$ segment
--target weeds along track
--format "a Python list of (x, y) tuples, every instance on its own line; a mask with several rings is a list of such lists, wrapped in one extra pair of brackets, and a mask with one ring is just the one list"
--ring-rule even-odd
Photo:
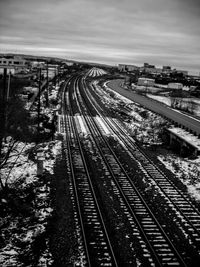
[[(95, 95), (90, 92), (89, 88), (86, 84), (84, 79), (79, 79), (78, 86), (82, 100), (88, 108), (87, 112), (84, 116), (85, 121), (94, 139), (102, 158), (103, 158), (116, 185), (128, 208), (132, 213), (133, 219), (137, 224), (148, 247), (151, 252), (153, 260), (162, 266), (166, 264), (173, 265), (197, 266), (200, 259), (199, 255), (200, 243), (199, 227), (200, 223), (200, 217), (199, 212), (196, 207), (192, 204), (188, 196), (177, 188), (164, 173), (160, 171), (156, 165), (145, 154), (135, 143), (122, 126), (120, 122), (113, 118), (109, 118), (104, 112), (95, 99)], [(120, 163), (119, 157), (109, 145), (106, 139), (102, 133), (105, 133), (105, 129), (121, 143), (125, 152), (127, 152), (132, 160), (136, 163), (136, 167), (142, 174), (142, 178), (147, 184), (151, 184), (153, 188), (152, 193), (156, 192), (156, 196), (161, 202), (162, 211), (156, 209), (159, 204), (152, 201), (148, 201), (146, 194), (134, 180), (130, 178), (128, 172), (123, 168), (124, 164)], [(100, 119), (95, 119), (95, 116), (99, 116)]]
[(91, 180), (85, 160), (85, 157), (80, 142), (80, 140), (77, 128), (77, 119), (75, 115), (78, 111), (78, 106), (76, 102), (74, 91), (77, 85), (75, 77), (66, 83), (62, 96), (64, 104), (62, 110), (62, 114), (60, 117), (60, 131), (65, 135), (65, 143), (67, 154), (67, 161), (69, 166), (73, 189), (74, 203), (76, 210), (76, 217), (80, 232), (79, 239), (81, 239), (83, 262), (84, 266), (117, 266), (117, 264), (103, 220), (102, 216)]

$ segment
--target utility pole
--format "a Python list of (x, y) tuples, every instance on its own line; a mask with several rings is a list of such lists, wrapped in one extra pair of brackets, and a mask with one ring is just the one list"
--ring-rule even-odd
[(10, 92), (10, 88), (11, 76), (11, 71), (9, 71), (8, 85), (7, 90), (7, 94), (6, 99), (8, 102)]
[(46, 80), (47, 78), (46, 91), (46, 107), (50, 106), (49, 105), (49, 85), (48, 72), (48, 61), (47, 64), (47, 75)]
[(37, 128), (38, 138), (39, 140), (39, 134), (40, 120), (40, 104), (41, 90), (41, 68), (39, 68), (39, 80), (38, 95), (38, 123)]
[(60, 83), (60, 76), (61, 72), (60, 69), (61, 71), (60, 66), (59, 64), (58, 71), (58, 86)]
[(5, 127), (6, 111), (6, 89), (7, 91), (6, 84), (7, 72), (7, 68), (4, 68), (3, 81), (3, 92), (1, 96), (0, 114), (0, 156), (1, 158), (2, 146), (3, 140), (5, 133)]
[(57, 84), (57, 79), (56, 74), (57, 76), (56, 67), (55, 70), (55, 89)]
[(59, 86), (60, 79), (59, 78), (59, 72), (60, 70), (58, 65), (57, 72), (57, 85)]
[[(10, 89), (11, 75), (11, 71), (9, 71), (8, 83), (6, 95), (5, 100), (5, 137), (6, 135), (7, 126), (8, 120), (8, 105), (9, 97)], [(5, 141), (6, 143), (6, 138)]]

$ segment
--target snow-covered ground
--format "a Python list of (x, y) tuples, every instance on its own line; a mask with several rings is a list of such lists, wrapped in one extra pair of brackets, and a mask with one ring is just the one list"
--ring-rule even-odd
[[(50, 141), (38, 144), (32, 143), (15, 142), (8, 159), (7, 163), (1, 168), (0, 172), (2, 184), (5, 186), (7, 185), (10, 193), (7, 194), (0, 190), (0, 210), (6, 213), (0, 217), (1, 236), (0, 237), (0, 266), (30, 266), (27, 261), (34, 261), (32, 252), (35, 242), (41, 238), (41, 244), (45, 242), (44, 248), (40, 253), (36, 252), (39, 256), (37, 266), (49, 266), (52, 261), (49, 250), (48, 239), (42, 238), (46, 233), (46, 228), (48, 219), (52, 212), (50, 196), (50, 181), (45, 180), (54, 174), (54, 168), (56, 157), (61, 148), (61, 141)], [(58, 91), (59, 87), (53, 87), (49, 93), (49, 99), (50, 107), (46, 108), (43, 104), (46, 100), (44, 95), (41, 96), (41, 113), (49, 118), (49, 124), (52, 121), (57, 103)], [(42, 178), (37, 175), (37, 151), (42, 148), (44, 153), (43, 170), (44, 175)], [(7, 142), (3, 144), (3, 152), (5, 155), (13, 141), (12, 138), (8, 137)], [(27, 103), (26, 108), (29, 109), (32, 104), (31, 101)], [(23, 210), (15, 214), (15, 208)], [(25, 263), (27, 255), (29, 256), (26, 263)], [(36, 96), (38, 88), (34, 92)]]
[[(194, 113), (195, 115), (200, 116), (200, 100), (191, 98), (174, 98), (174, 100), (171, 99), (170, 97), (161, 96), (157, 95), (147, 94), (148, 97), (163, 103), (169, 106), (173, 105), (171, 106), (175, 108), (177, 108), (176, 107), (183, 110), (187, 111), (187, 110)], [(172, 102), (173, 100), (173, 103)]]
[(154, 99), (165, 104), (169, 106), (171, 106), (171, 101), (169, 97), (155, 95), (149, 94), (147, 94), (147, 97)]
[[(145, 110), (137, 104), (122, 96), (109, 88), (104, 83), (104, 91), (106, 104), (112, 106), (113, 101), (116, 107), (118, 102), (122, 102), (127, 105), (133, 109), (129, 114), (133, 119), (125, 125), (136, 135), (139, 140), (141, 139), (143, 142), (147, 142), (151, 143), (156, 141), (156, 137), (157, 127), (153, 132), (153, 125), (158, 125), (162, 122), (162, 118), (151, 112), (148, 110), (146, 115), (148, 118), (147, 120), (141, 117), (141, 113)], [(188, 192), (196, 201), (200, 201), (200, 157), (194, 160), (189, 159), (180, 157), (172, 152), (165, 149), (159, 156), (158, 154), (158, 159), (165, 165), (167, 169), (171, 170), (176, 176), (180, 180), (186, 185)], [(194, 135), (192, 139), (194, 143), (199, 144), (199, 141)], [(167, 104), (167, 97), (158, 97), (159, 100), (163, 100)], [(98, 85), (95, 85), (99, 87), (97, 92), (101, 92), (101, 98), (104, 97), (102, 91)], [(113, 92), (111, 93), (114, 94), (114, 99), (106, 95), (107, 93), (109, 96), (109, 92)]]
[[(3, 244), (0, 248), (0, 266), (25, 266), (19, 258), (22, 254), (24, 258), (27, 252), (29, 254), (32, 247), (33, 241), (42, 236), (46, 230), (47, 220), (51, 214), (52, 210), (50, 206), (49, 195), (50, 191), (49, 184), (44, 182), (41, 178), (37, 176), (37, 162), (36, 160), (38, 148), (42, 147), (44, 151), (44, 173), (53, 174), (56, 156), (59, 152), (61, 148), (61, 141), (51, 141), (36, 146), (34, 143), (26, 144), (21, 142), (17, 143), (15, 149), (11, 154), (7, 163), (1, 170), (1, 176), (3, 184), (7, 183), (10, 189), (15, 189), (17, 186), (17, 190), (21, 192), (20, 195), (24, 196), (25, 193), (32, 188), (34, 204), (27, 203), (27, 206), (23, 206), (23, 201), (21, 209), (28, 207), (31, 209), (31, 213), (30, 218), (28, 215), (21, 217), (20, 212), (17, 216), (10, 213), (3, 217), (0, 217), (0, 221)], [(48, 266), (51, 262), (51, 255), (48, 248), (48, 244), (46, 244), (46, 248), (40, 255), (37, 266)], [(10, 204), (11, 200), (5, 196), (0, 199), (2, 205)], [(21, 244), (27, 244), (22, 251)], [(21, 198), (16, 198), (15, 202), (21, 200)], [(31, 222), (31, 218), (35, 218), (33, 222)], [(32, 211), (32, 204), (35, 207)], [(4, 148), (6, 151), (6, 144)]]
[[(102, 96), (101, 94), (101, 99), (103, 99), (104, 105), (105, 103), (108, 107), (111, 106), (116, 107), (116, 109), (120, 110), (120, 105), (127, 107), (132, 110), (128, 113), (129, 117), (129, 121), (128, 122), (124, 121), (124, 122), (131, 133), (137, 140), (150, 145), (151, 144), (160, 144), (161, 142), (160, 138), (158, 136), (160, 129), (166, 122), (162, 117), (157, 115), (154, 113), (143, 108), (139, 105), (130, 100), (116, 92), (112, 90), (106, 85), (108, 83), (104, 83), (104, 90)], [(109, 92), (112, 92), (113, 98), (111, 98)], [(100, 88), (98, 89), (102, 91)]]
[(176, 175), (177, 179), (179, 179), (186, 185), (188, 192), (191, 196), (192, 197), (198, 201), (200, 201), (200, 158), (198, 158), (194, 160), (185, 159), (178, 156), (172, 153), (168, 153), (164, 155), (160, 154), (158, 158), (166, 167), (166, 168), (170, 170)]

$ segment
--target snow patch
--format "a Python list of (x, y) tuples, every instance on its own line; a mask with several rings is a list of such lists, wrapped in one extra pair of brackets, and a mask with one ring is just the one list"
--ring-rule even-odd
[(106, 127), (104, 122), (102, 121), (101, 117), (97, 116), (96, 115), (96, 119), (103, 129), (106, 135), (109, 135), (110, 133), (110, 132), (107, 127)]

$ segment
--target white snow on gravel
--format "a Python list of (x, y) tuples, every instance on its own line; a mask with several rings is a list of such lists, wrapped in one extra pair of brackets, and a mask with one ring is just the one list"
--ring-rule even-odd
[[(178, 98), (174, 98), (176, 102), (177, 107), (182, 108), (180, 109), (186, 110), (188, 109), (192, 111), (195, 115), (200, 116), (200, 101), (199, 99), (191, 98), (180, 98), (176, 97)], [(172, 101), (170, 97), (168, 97), (157, 95), (147, 94), (148, 97), (163, 103), (167, 105), (167, 106), (171, 106)]]
[[(35, 143), (27, 144), (19, 142), (11, 155), (7, 165), (1, 170), (1, 177), (4, 183), (7, 181), (10, 186), (20, 180), (20, 187), (25, 188), (30, 184), (38, 181), (37, 172), (37, 162), (29, 159), (28, 155), (31, 149), (35, 149), (34, 154), (36, 157), (37, 151)], [(38, 219), (38, 223), (32, 225), (31, 229), (26, 228), (22, 229), (24, 231), (20, 235), (16, 234), (14, 238), (28, 242), (30, 244), (33, 238), (45, 231), (46, 222), (52, 211), (51, 207), (46, 207), (41, 208), (35, 211), (35, 215)], [(53, 174), (56, 155), (60, 152), (61, 148), (61, 141), (52, 141), (50, 142), (46, 142), (37, 146), (38, 147), (43, 147), (45, 159), (44, 162), (44, 171), (47, 171), (51, 174)], [(0, 266), (23, 266), (18, 260), (19, 248), (14, 245), (11, 238), (6, 246), (0, 248)], [(36, 199), (41, 203), (45, 203), (50, 191), (49, 187), (45, 184), (46, 185), (36, 188)], [(38, 266), (48, 266), (52, 262), (51, 255), (47, 248), (40, 257)], [(11, 221), (6, 231), (12, 232), (12, 229), (16, 229), (17, 219), (16, 217), (15, 221)], [(4, 202), (7, 200), (3, 199), (0, 201)], [(2, 220), (7, 220), (7, 218), (2, 218)], [(4, 148), (6, 150), (6, 144)]]
[(188, 192), (191, 196), (192, 197), (198, 201), (200, 201), (200, 157), (195, 160), (185, 159), (171, 153), (166, 154), (168, 155), (159, 155), (158, 158), (166, 167), (168, 169), (173, 172), (176, 176), (178, 180), (179, 178), (186, 186), (188, 190)]
[[(191, 160), (186, 158), (179, 157), (178, 155), (174, 154), (169, 151), (165, 151), (165, 153), (158, 156), (158, 158), (172, 173), (176, 175), (177, 179), (179, 179), (186, 185), (188, 192), (196, 201), (200, 201), (200, 156), (196, 159)], [(126, 123), (127, 127), (134, 133), (137, 134), (138, 139), (149, 143), (157, 141), (155, 137), (156, 137), (156, 132), (152, 130), (151, 123), (159, 123), (160, 118), (153, 113), (149, 113), (149, 122), (142, 119), (139, 112), (145, 110), (135, 103), (131, 101), (132, 105), (130, 104), (128, 105), (133, 108), (130, 114), (135, 120), (130, 123)], [(107, 82), (104, 85), (106, 89), (112, 91), (117, 96), (114, 101), (118, 102), (123, 101), (124, 103), (130, 103), (130, 100), (127, 101), (127, 99), (106, 86)], [(151, 95), (147, 95), (169, 105), (169, 98), (165, 97), (159, 97)], [(194, 144), (197, 143), (197, 137), (191, 137)], [(182, 130), (178, 127), (175, 131), (179, 132)], [(189, 135), (185, 133), (188, 139)], [(112, 104), (113, 99), (110, 100)]]
[(94, 117), (96, 118), (96, 119), (103, 129), (106, 135), (109, 135), (110, 133), (110, 132), (103, 121), (102, 120), (99, 116)]
[(171, 101), (169, 97), (159, 96), (157, 95), (147, 94), (147, 97), (151, 98), (158, 101), (163, 103), (169, 106), (171, 106)]

